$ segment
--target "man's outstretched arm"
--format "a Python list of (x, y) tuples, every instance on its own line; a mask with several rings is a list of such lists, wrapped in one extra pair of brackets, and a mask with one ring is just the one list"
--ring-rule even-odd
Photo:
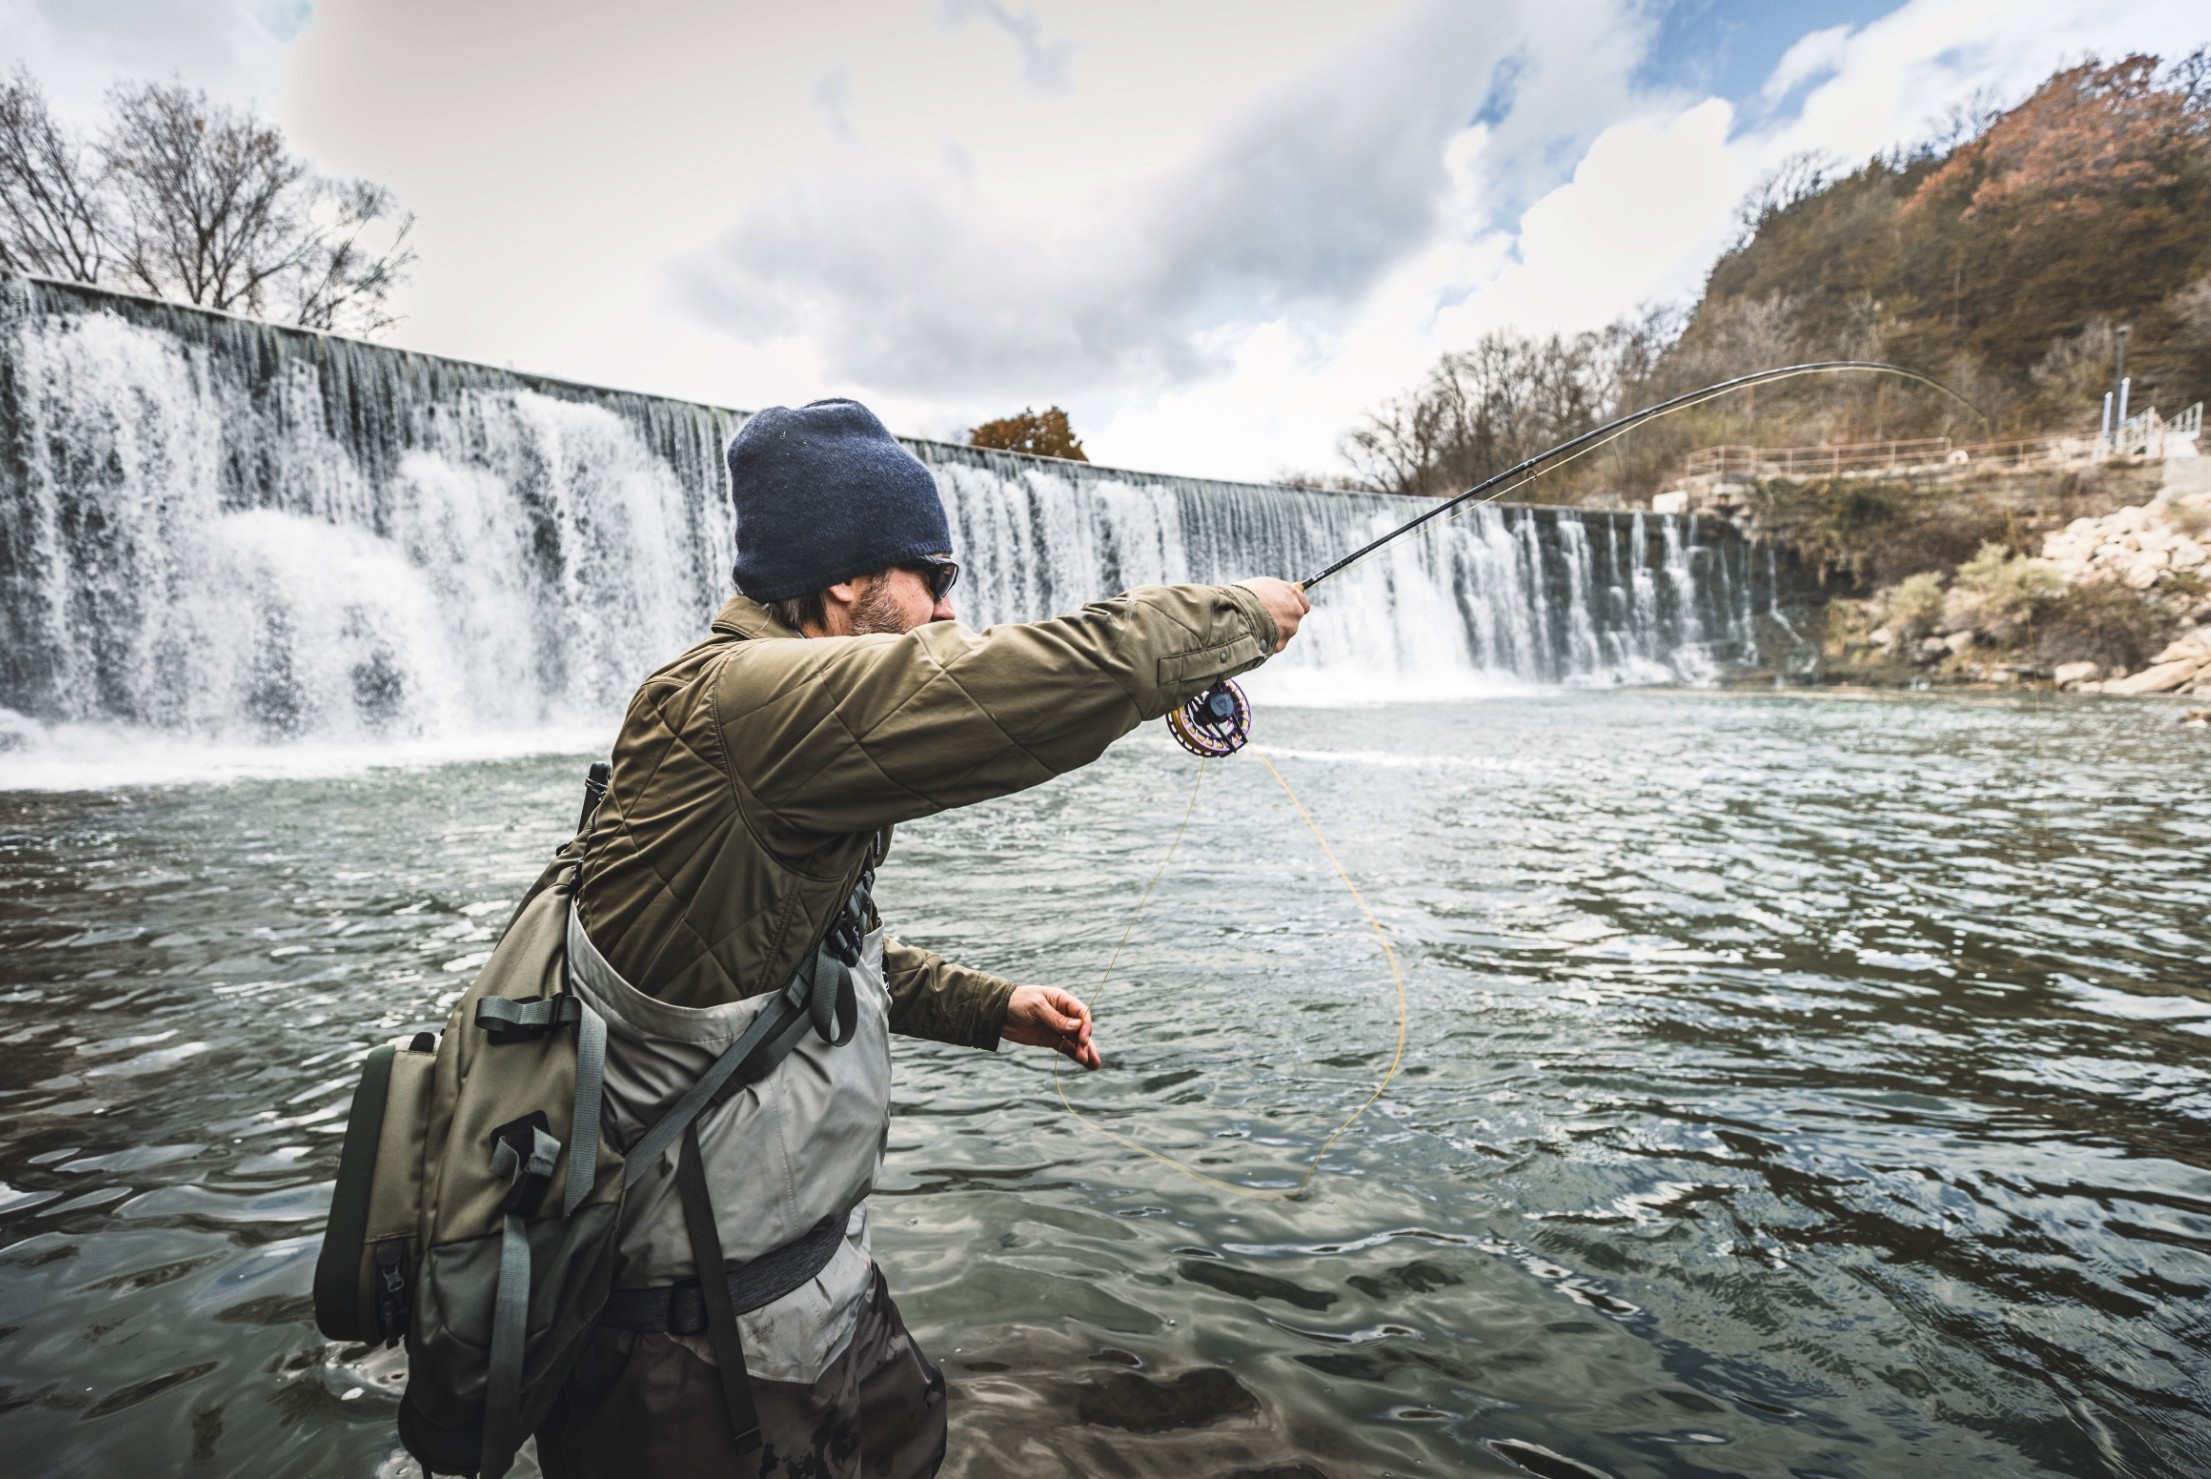
[(976, 631), (944, 621), (904, 633), (741, 644), (715, 696), (726, 753), (742, 756), (748, 822), (799, 834), (783, 852), (803, 852), (805, 838), (854, 834), (1022, 790), (1095, 760), (1114, 739), (1210, 686), (1265, 661), (1295, 629), (1304, 598), (1280, 580), (1233, 586), (1148, 586), (1061, 618)]
[(906, 1035), (994, 1051), (1001, 1037), (1021, 1044), (1051, 1048), (1086, 1068), (1098, 1068), (1102, 1061), (1093, 1040), (1090, 1010), (1078, 998), (1056, 988), (1025, 986), (955, 963), (924, 949), (885, 938), (884, 962), (891, 1030)]

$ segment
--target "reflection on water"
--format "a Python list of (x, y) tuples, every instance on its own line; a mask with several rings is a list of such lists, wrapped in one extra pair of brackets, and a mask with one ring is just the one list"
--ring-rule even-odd
[[(877, 1245), (903, 1306), (955, 1386), (953, 1473), (1829, 1475), (2211, 1473), (2211, 1073), (2211, 818), (2202, 738), (2155, 705), (1645, 694), (1261, 714), (1267, 743), (1394, 936), (1413, 996), (1407, 1066), (1295, 1205), (1224, 1196), (1084, 1132), (1059, 1112), (1043, 1055), (903, 1044)], [(355, 1062), (370, 1041), (443, 1016), (574, 807), (580, 760), (515, 760), (338, 777), (0, 800), (0, 1430), (20, 1472), (392, 1473), (395, 1358), (322, 1343), (308, 1318), (309, 1275)], [(1069, 1086), (1084, 1109), (1219, 1176), (1280, 1187), (1380, 1076), (1396, 1008), (1372, 935), (1263, 770), (1247, 759), (1215, 766), (1186, 840), (1099, 1008), (1110, 1069)], [(1193, 761), (1142, 735), (1078, 778), (904, 831), (879, 897), (908, 936), (1015, 975), (1088, 990), (1180, 813)]]

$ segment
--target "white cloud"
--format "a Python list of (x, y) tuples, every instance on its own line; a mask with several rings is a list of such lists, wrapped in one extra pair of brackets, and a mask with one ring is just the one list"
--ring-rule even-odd
[(234, 105), (269, 105), (282, 87), (284, 43), (298, 30), (298, 16), (290, 5), (269, 9), (250, 0), (177, 0), (164, 4), (133, 3), (129, 0), (0, 0), (0, 70), (24, 65), (38, 78), (59, 114), (83, 126), (98, 119), (104, 93), (117, 80), (167, 80), (178, 76)]
[(2166, 0), (1917, 0), (1870, 24), (1804, 36), (1741, 111), (1718, 99), (1638, 90), (1651, 19), (1643, 0), (1417, 0), (1381, 11), (1368, 0), (857, 0), (836, 7), (702, 0), (548, 8), (537, 0), (286, 0), (0, 0), (0, 61), (28, 63), (67, 110), (90, 110), (115, 74), (169, 75), (272, 108), (320, 167), (388, 183), (418, 216), (421, 259), (398, 342), (577, 378), (744, 406), (858, 392), (901, 429), (945, 433), (1024, 404), (1065, 403), (1100, 460), (1229, 476), (1326, 463), (1341, 429), (1486, 327), (1579, 330), (1648, 300), (1693, 293), (1744, 188), (1785, 154), (1817, 148), (1854, 160), (1905, 139), (1980, 86), (2018, 94), (2071, 55), (2192, 48), (2202, 21)]
[(1038, 385), (1059, 396), (1102, 387), (1140, 389), (1222, 371), (1216, 331), (1294, 311), (1326, 319), (1359, 302), (1382, 274), (1430, 237), (1446, 181), (1443, 152), (1484, 96), (1492, 70), (1516, 38), (1497, 17), (1451, 6), (1418, 6), (1250, 103), (1195, 157), (1139, 187), (1104, 191), (1050, 214), (1010, 207), (949, 172), (882, 153), (800, 173), (759, 196), (696, 269), (697, 305), (739, 335), (787, 335), (803, 324), (833, 369), (882, 389), (1018, 396)]
[(1567, 182), (1538, 201), (1519, 219), (1511, 258), (1479, 290), (1437, 316), (1436, 335), (1443, 343), (1466, 343), (1484, 330), (1504, 326), (1567, 332), (1596, 328), (1648, 301), (1676, 299), (1694, 291), (1723, 241), (1730, 211), (1748, 183), (1727, 142), (1735, 112), (1725, 101), (1710, 98), (1669, 117), (1642, 118), (1616, 125), (1598, 137)]
[(1760, 98), (1769, 104), (1780, 102), (1789, 94), (1808, 82), (1832, 75), (1840, 70), (1852, 30), (1850, 26), (1841, 25), (1808, 33), (1793, 44), (1761, 86)]
[(1929, 121), (1984, 86), (2017, 96), (2074, 55), (2147, 49), (2175, 56), (2200, 43), (2191, 23), (2153, 4), (2068, 4), (2058, 0), (2021, 0), (1997, 13), (1979, 0), (1918, 0), (1865, 27), (1817, 32), (1786, 54), (1763, 95), (1770, 101), (1801, 93), (1799, 110), (1747, 131), (1722, 99), (1685, 99), (1667, 108), (1637, 103), (1599, 69), (1590, 74), (1588, 91), (1613, 97), (1616, 120), (1596, 134), (1564, 183), (1544, 193), (1509, 225), (1490, 215), (1504, 188), (1493, 172), (1499, 143), (1470, 128), (1447, 147), (1449, 181), (1433, 240), (1377, 285), (1341, 331), (1316, 332), (1294, 319), (1264, 323), (1214, 342), (1233, 367), (1218, 378), (1163, 394), (1123, 396), (1090, 446), (1106, 460), (1235, 477), (1330, 464), (1336, 438), (1364, 409), (1412, 383), (1434, 357), (1498, 326), (1540, 333), (1594, 328), (1645, 303), (1691, 298), (1729, 234), (1735, 204), (1754, 181), (1791, 152), (1821, 149), (1853, 162), (1921, 135)]
[(1077, 47), (1066, 39), (1048, 37), (1033, 5), (1017, 12), (1000, 0), (946, 0), (943, 13), (954, 27), (977, 15), (1006, 34), (1014, 42), (1024, 79), (1045, 92), (1064, 92), (1073, 86), (1072, 64)]

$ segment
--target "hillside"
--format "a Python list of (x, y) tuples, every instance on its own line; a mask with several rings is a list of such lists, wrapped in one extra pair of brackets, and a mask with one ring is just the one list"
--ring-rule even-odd
[(1694, 304), (1627, 317), (1601, 331), (1570, 336), (1498, 331), (1441, 358), (1421, 383), (1373, 410), (1344, 436), (1341, 449), (1368, 488), (1429, 494), (1452, 492), (1615, 415), (1746, 371), (1813, 358), (1881, 358), (1927, 371), (1960, 388), (1988, 415), (1985, 422), (1935, 393), (1888, 380), (1823, 378), (1738, 396), (1652, 426), (1521, 494), (1570, 502), (1595, 495), (1646, 496), (1671, 476), (1688, 448), (1722, 442), (1798, 445), (1937, 435), (1970, 439), (2092, 430), (2112, 379), (2116, 327), (2128, 324), (2134, 407), (2174, 411), (2211, 394), (2211, 46), (2167, 66), (2148, 55), (2058, 71), (2015, 106), (1985, 114), (1943, 139), (1889, 152), (1845, 171), (1812, 157), (1791, 159), (1744, 202), (1741, 237), (1714, 265)]
[[(2211, 391), (2211, 54), (2201, 51), (2161, 73), (2153, 56), (2067, 68), (1956, 147), (1879, 157), (1832, 181), (1800, 168), (1798, 188), (1771, 191), (1758, 205), (1749, 238), (1715, 264), (1683, 340), (1726, 336), (1728, 323), (1762, 300), (1782, 307), (1796, 342), (1818, 354), (1872, 354), (1945, 375), (1969, 389), (2008, 433), (2071, 429), (2091, 423), (2112, 375), (2114, 325), (2131, 324), (2128, 358), (2136, 405), (2176, 410)], [(1887, 436), (1922, 429), (1908, 411), (1887, 425), (1852, 429)]]

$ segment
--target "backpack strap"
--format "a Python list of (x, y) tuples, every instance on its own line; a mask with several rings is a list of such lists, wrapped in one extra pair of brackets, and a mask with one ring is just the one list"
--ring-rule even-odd
[(576, 1001), (580, 1012), (577, 1028), (576, 1084), (571, 1119), (571, 1142), (567, 1178), (563, 1196), (563, 1218), (571, 1217), (593, 1189), (596, 1178), (597, 1145), (600, 1136), (607, 1029), (603, 1016), (571, 990), (563, 999)]
[(708, 1334), (720, 1379), (733, 1442), (740, 1454), (760, 1446), (759, 1426), (734, 1305), (726, 1273), (726, 1264), (714, 1216), (694, 1120), (685, 1126), (676, 1175), (695, 1267), (698, 1272)]
[(518, 1431), (521, 1380), (525, 1353), (532, 1256), (525, 1226), (549, 1187), (562, 1146), (548, 1131), (542, 1110), (494, 1130), (491, 1163), (494, 1174), (509, 1181), (509, 1190), (502, 1208), (502, 1237), (494, 1298), (492, 1331), (487, 1360), (481, 1473), (484, 1479), (501, 1479), (524, 1436)]

